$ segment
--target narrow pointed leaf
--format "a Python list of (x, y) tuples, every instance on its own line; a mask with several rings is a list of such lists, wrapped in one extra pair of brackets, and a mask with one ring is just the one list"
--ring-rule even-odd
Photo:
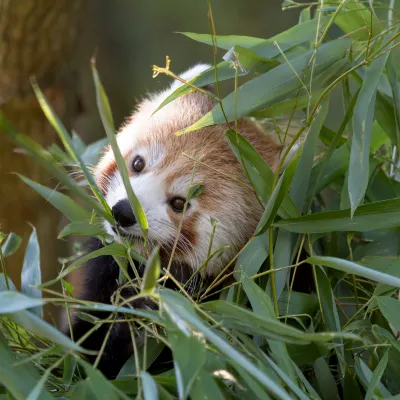
[(328, 211), (317, 213), (296, 218), (290, 218), (274, 223), (274, 226), (282, 228), (291, 232), (304, 233), (320, 233), (337, 231), (340, 232), (366, 232), (380, 229), (393, 228), (400, 225), (400, 199), (396, 198), (367, 204), (358, 207), (352, 219), (350, 210)]
[(68, 196), (33, 181), (21, 175), (18, 175), (23, 181), (42, 196), (71, 221), (77, 221), (88, 220), (90, 217), (90, 213), (77, 203)]
[(323, 256), (312, 256), (305, 261), (311, 264), (318, 264), (351, 274), (354, 274), (377, 282), (386, 284), (397, 287), (400, 287), (400, 278), (368, 268), (353, 262), (343, 259), (333, 257)]
[(159, 247), (156, 247), (152, 252), (152, 253), (146, 264), (143, 278), (142, 282), (141, 293), (144, 294), (149, 294), (153, 293), (158, 279), (160, 275), (160, 266), (159, 251)]
[(148, 222), (145, 214), (133, 190), (130, 182), (125, 160), (122, 155), (116, 139), (115, 130), (110, 106), (105, 92), (94, 64), (92, 62), (92, 71), (96, 92), (97, 103), (101, 119), (115, 158), (125, 189), (127, 193), (128, 199), (136, 218), (145, 234), (147, 234), (148, 226)]
[[(25, 254), (24, 259), (21, 275), (21, 291), (29, 297), (34, 298), (41, 299), (42, 295), (41, 291), (37, 288), (41, 283), (40, 251), (37, 234), (35, 228), (33, 228), (33, 231), (29, 239)], [(43, 311), (42, 307), (34, 307), (31, 311), (35, 313), (38, 317), (43, 318)]]
[(42, 306), (44, 303), (42, 299), (28, 297), (18, 292), (10, 291), (2, 291), (0, 294), (0, 314), (5, 314), (17, 312), (22, 310), (29, 309), (35, 307)]
[(89, 222), (71, 222), (59, 233), (58, 238), (63, 238), (72, 235), (85, 235), (89, 236), (106, 235), (105, 230), (98, 226), (94, 224), (90, 224)]
[(22, 241), (22, 238), (14, 233), (11, 232), (7, 237), (6, 240), (2, 243), (1, 248), (2, 253), (4, 257), (10, 256), (11, 255), (15, 253), (18, 249)]
[[(265, 204), (268, 202), (273, 190), (274, 173), (268, 165), (249, 142), (241, 135), (233, 130), (226, 131), (226, 136), (231, 147), (236, 156), (249, 175), (250, 180), (258, 196), (262, 199)], [(294, 216), (298, 215), (296, 208), (289, 196), (286, 196), (283, 201), (278, 213), (283, 217)]]
[[(54, 128), (68, 153), (79, 165), (93, 193), (96, 197), (103, 207), (106, 213), (110, 214), (111, 211), (104, 197), (98, 187), (93, 177), (85, 163), (83, 162), (79, 153), (75, 148), (73, 140), (52, 108), (44, 96), (38, 85), (35, 82), (32, 86), (41, 107), (45, 115), (50, 123)], [(80, 138), (75, 134), (75, 142)]]
[[(313, 54), (313, 50), (303, 55), (297, 57), (291, 61), (291, 65), (285, 63), (254, 79), (244, 84), (238, 88), (237, 94), (233, 92), (223, 99), (222, 103), (225, 113), (222, 113), (221, 108), (219, 104), (197, 122), (189, 127), (179, 132), (182, 134), (197, 130), (203, 127), (218, 124), (225, 123), (225, 114), (229, 122), (236, 118), (240, 118), (262, 108), (275, 103), (280, 100), (283, 96), (303, 86), (299, 78), (303, 78), (308, 70), (310, 58)], [(346, 40), (334, 41), (322, 45), (319, 49), (313, 72), (317, 74), (324, 70), (337, 61), (343, 58), (348, 50), (350, 42)]]
[(372, 400), (373, 396), (376, 395), (380, 396), (379, 395), (378, 391), (376, 392), (377, 387), (379, 384), (387, 366), (389, 357), (388, 358), (388, 353), (389, 351), (387, 350), (382, 357), (379, 363), (376, 367), (371, 378), (367, 391), (365, 398), (365, 400)]
[(369, 159), (370, 147), (376, 97), (377, 86), (383, 70), (386, 64), (390, 52), (386, 52), (384, 55), (372, 61), (370, 66), (366, 70), (365, 78), (358, 96), (353, 115), (352, 126), (353, 124), (353, 132), (350, 159), (348, 182), (348, 187), (352, 217), (357, 208), (362, 202), (367, 188), (369, 176)]

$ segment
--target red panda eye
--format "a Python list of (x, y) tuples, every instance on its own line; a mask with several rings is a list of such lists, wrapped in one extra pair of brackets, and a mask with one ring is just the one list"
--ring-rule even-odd
[(144, 169), (145, 165), (145, 163), (144, 159), (140, 156), (136, 156), (133, 161), (132, 163), (132, 167), (134, 171), (139, 173), (140, 172)]
[[(176, 197), (169, 201), (172, 208), (175, 212), (180, 213), (183, 211), (186, 200), (183, 198), (179, 197)], [(188, 205), (189, 207), (189, 204)]]

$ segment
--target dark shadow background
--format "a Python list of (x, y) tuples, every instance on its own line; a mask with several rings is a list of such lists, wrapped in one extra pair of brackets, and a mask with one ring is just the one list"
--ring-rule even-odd
[[(166, 54), (172, 59), (171, 70), (178, 73), (199, 62), (213, 63), (212, 47), (192, 40), (176, 32), (209, 33), (208, 6), (206, 0), (196, 0), (180, 1), (176, 0), (136, 2), (121, 0), (100, 3), (95, 0), (90, 3), (90, 19), (88, 23), (89, 39), (97, 50), (97, 63), (100, 75), (109, 97), (116, 125), (120, 124), (129, 114), (139, 99), (148, 91), (163, 89), (169, 80), (165, 75), (152, 79), (152, 65), (164, 66)], [(299, 10), (282, 11), (280, 0), (220, 0), (211, 2), (217, 35), (241, 35), (268, 38), (288, 28), (298, 22)], [(86, 114), (76, 122), (76, 130), (88, 140), (103, 136), (103, 132), (98, 116), (94, 96), (90, 70), (88, 65), (83, 71), (81, 84), (84, 97)], [(224, 55), (223, 50), (218, 56)]]

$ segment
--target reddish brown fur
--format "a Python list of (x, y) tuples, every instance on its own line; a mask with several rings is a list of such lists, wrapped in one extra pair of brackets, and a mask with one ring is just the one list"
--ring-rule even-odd
[[(164, 181), (167, 188), (178, 178), (192, 175), (196, 159), (202, 162), (195, 165), (195, 175), (203, 181), (204, 192), (197, 199), (199, 207), (192, 214), (188, 213), (182, 226), (182, 234), (194, 246), (203, 246), (208, 234), (204, 232), (205, 237), (199, 236), (198, 226), (204, 214), (214, 216), (222, 222), (223, 234), (231, 241), (232, 249), (238, 249), (251, 237), (262, 213), (262, 209), (249, 183), (246, 175), (224, 136), (229, 126), (225, 124), (211, 126), (180, 136), (175, 136), (177, 132), (191, 125), (197, 121), (215, 106), (215, 102), (201, 92), (194, 92), (178, 98), (168, 106), (151, 117), (155, 107), (153, 100), (145, 100), (134, 115), (134, 120), (129, 120), (120, 133), (123, 143), (129, 143), (131, 136), (135, 147), (122, 149), (123, 154), (129, 159), (128, 155), (137, 147), (150, 148), (155, 142), (162, 145), (164, 158), (158, 163), (154, 172), (158, 174), (168, 171)], [(280, 155), (281, 147), (274, 138), (264, 132), (260, 125), (245, 118), (237, 122), (238, 131), (251, 143), (271, 168), (275, 169)], [(97, 178), (103, 174), (110, 176), (115, 170), (116, 166), (113, 157), (105, 157), (97, 169)], [(171, 210), (167, 210), (170, 220), (178, 228), (180, 218)], [(229, 230), (238, 230), (231, 234)], [(208, 224), (203, 220), (203, 226)]]

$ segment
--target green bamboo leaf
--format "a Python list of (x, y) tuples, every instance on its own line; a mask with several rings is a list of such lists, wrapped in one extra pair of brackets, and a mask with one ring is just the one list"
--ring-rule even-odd
[(274, 223), (274, 226), (282, 228), (291, 232), (304, 233), (321, 233), (337, 231), (338, 232), (366, 232), (374, 230), (392, 228), (396, 227), (400, 225), (400, 214), (399, 210), (400, 204), (400, 199), (390, 199), (360, 206), (355, 212), (352, 219), (350, 209), (337, 211), (328, 211), (295, 218), (284, 219), (278, 222)]
[(390, 54), (387, 61), (386, 67), (387, 73), (391, 88), (392, 92), (393, 100), (393, 106), (396, 126), (397, 148), (400, 148), (400, 90), (397, 73), (395, 66), (396, 65), (393, 54)]
[[(366, 390), (369, 386), (369, 382), (370, 384), (373, 374), (373, 373), (370, 369), (361, 358), (357, 358), (355, 361), (355, 371), (358, 376), (359, 379), (365, 388)], [(379, 392), (379, 397), (384, 398), (390, 398), (391, 394), (384, 385), (380, 382), (376, 385), (375, 391)]]
[[(253, 47), (256, 45), (264, 43), (266, 41), (265, 39), (246, 36), (232, 35), (216, 35), (217, 46), (222, 49), (228, 50), (235, 45), (238, 45), (249, 48)], [(203, 43), (210, 45), (213, 45), (213, 40), (210, 34), (201, 34), (189, 32), (177, 32), (189, 38), (198, 42)]]
[(351, 215), (353, 216), (356, 209), (362, 202), (368, 185), (369, 173), (369, 159), (372, 130), (372, 125), (374, 118), (374, 114), (377, 86), (388, 58), (390, 52), (386, 52), (384, 55), (376, 59), (366, 68), (366, 72), (361, 89), (359, 93), (353, 114), (353, 131), (348, 180), (348, 188), (351, 207)]
[(22, 239), (22, 238), (12, 232), (8, 234), (8, 235), (1, 247), (1, 251), (4, 257), (10, 256), (16, 252), (20, 246)]
[(277, 366), (272, 359), (267, 356), (266, 355), (266, 359), (268, 363), (272, 368), (274, 371), (298, 398), (302, 400), (309, 400), (309, 398), (299, 387), (296, 382), (295, 378), (291, 376), (290, 377)]
[(136, 218), (144, 234), (147, 235), (148, 223), (146, 216), (132, 188), (127, 169), (125, 160), (122, 155), (117, 143), (113, 119), (109, 102), (95, 66), (94, 61), (92, 63), (92, 71), (96, 92), (96, 96), (97, 104), (102, 122), (114, 155), (117, 166), (126, 190), (129, 202)]
[(287, 195), (293, 178), (296, 171), (302, 150), (300, 147), (296, 153), (296, 154), (290, 162), (281, 176), (266, 206), (262, 216), (256, 228), (254, 235), (257, 236), (265, 232), (270, 226), (273, 222), (280, 206)]
[(142, 281), (141, 294), (152, 294), (156, 286), (157, 281), (160, 275), (160, 266), (159, 251), (159, 247), (156, 247), (152, 252), (146, 264), (143, 279)]
[(377, 93), (376, 100), (375, 115), (376, 119), (388, 137), (389, 137), (393, 144), (397, 144), (397, 130), (396, 117), (394, 109), (391, 100), (384, 95), (378, 91)]
[[(342, 329), (340, 321), (333, 291), (328, 277), (324, 270), (320, 267), (315, 267), (314, 272), (315, 285), (318, 296), (319, 304), (323, 320), (327, 329), (331, 331), (335, 331), (340, 332)], [(340, 338), (336, 338), (332, 341), (338, 344), (338, 346), (335, 350), (339, 361), (339, 366), (343, 374), (345, 373), (345, 369), (343, 360), (345, 356), (343, 346), (343, 340)]]
[[(350, 34), (351, 38), (365, 41), (370, 40), (369, 33), (371, 29), (372, 38), (382, 31), (382, 26), (377, 19), (375, 15), (372, 14), (370, 9), (365, 6), (362, 2), (355, 2), (346, 0), (345, 5), (335, 20), (335, 24), (339, 26), (345, 33)], [(344, 2), (341, 0), (334, 0), (334, 3), (339, 4)], [(370, 29), (359, 29), (362, 27), (368, 28)], [(370, 23), (373, 26), (370, 28)]]
[(107, 234), (104, 229), (94, 224), (87, 222), (73, 222), (64, 227), (63, 230), (59, 233), (58, 238), (63, 238), (72, 235), (85, 235), (90, 236), (105, 235)]
[(376, 367), (371, 378), (367, 391), (365, 398), (365, 400), (372, 400), (372, 399), (374, 395), (378, 395), (379, 397), (379, 391), (377, 390), (377, 386), (378, 386), (385, 371), (389, 360), (388, 354), (390, 350), (387, 350), (382, 357), (379, 363)]
[(144, 371), (142, 371), (140, 375), (142, 382), (143, 390), (143, 394), (144, 400), (157, 400), (159, 399), (159, 395), (157, 385), (156, 383), (150, 374)]
[(214, 400), (223, 400), (226, 398), (223, 394), (218, 384), (216, 383), (214, 379), (207, 371), (201, 370), (199, 376), (193, 385), (190, 395), (193, 400), (213, 399)]
[[(12, 395), (12, 398), (19, 400), (26, 400), (28, 395), (33, 389), (37, 383), (39, 377), (35, 370), (30, 366), (23, 364), (15, 365), (18, 360), (16, 353), (12, 352), (1, 332), (0, 333), (0, 385), (5, 387), (8, 392), (7, 399)], [(45, 391), (41, 393), (41, 399), (45, 400), (49, 400), (54, 398), (47, 392)]]
[[(291, 264), (294, 254), (293, 252), (296, 241), (295, 236), (289, 232), (279, 228), (274, 250), (274, 268), (277, 269), (286, 267)], [(287, 284), (288, 280), (287, 280), (290, 270), (287, 268), (275, 272), (276, 295), (278, 300)], [(272, 282), (270, 278), (267, 283), (267, 293), (272, 297)]]
[(318, 303), (317, 296), (314, 294), (303, 293), (292, 290), (289, 298), (289, 292), (285, 289), (280, 296), (278, 300), (278, 307), (280, 315), (308, 314), (312, 316), (318, 307)]
[[(246, 275), (251, 276), (255, 275), (259, 270), (264, 262), (267, 258), (269, 254), (269, 233), (267, 230), (265, 233), (256, 237), (252, 237), (244, 249), (240, 254), (235, 264), (235, 271), (243, 271)], [(240, 280), (241, 275), (235, 272), (234, 276), (236, 280)]]
[(98, 398), (93, 392), (91, 383), (89, 379), (85, 379), (78, 382), (74, 385), (70, 393), (70, 399), (73, 400), (83, 400), (81, 399), (90, 400), (97, 400)]
[(306, 108), (309, 104), (313, 106), (320, 97), (322, 93), (322, 90), (316, 89), (312, 95), (311, 100), (309, 94), (300, 94), (297, 96), (291, 96), (287, 99), (277, 102), (265, 108), (256, 111), (249, 114), (249, 116), (257, 118), (275, 118), (279, 117), (284, 116), (298, 110)]
[(76, 221), (89, 220), (91, 215), (88, 211), (78, 204), (68, 196), (35, 182), (24, 176), (18, 174), (21, 180), (23, 181), (42, 196), (71, 221)]
[(320, 357), (315, 361), (314, 367), (315, 375), (320, 394), (324, 400), (336, 400), (340, 399), (335, 381), (331, 371), (324, 358)]
[[(318, 21), (314, 19), (295, 26), (267, 40), (243, 36), (217, 36), (217, 46), (226, 50), (231, 50), (234, 48), (237, 53), (241, 67), (236, 71), (227, 60), (216, 65), (218, 72), (218, 81), (223, 81), (229, 79), (234, 78), (236, 74), (239, 76), (247, 74), (252, 70), (264, 73), (269, 69), (262, 69), (264, 64), (263, 60), (274, 59), (285, 61), (281, 54), (280, 50), (285, 53), (286, 58), (291, 59), (291, 50), (303, 43), (314, 39)], [(191, 84), (184, 84), (179, 87), (164, 100), (154, 113), (175, 99), (194, 90), (191, 86), (202, 87), (215, 83), (215, 71), (213, 66), (188, 82)], [(203, 43), (213, 44), (212, 37), (208, 34), (198, 34), (181, 32), (186, 36)], [(328, 17), (322, 17), (320, 23), (328, 21)], [(247, 53), (242, 49), (250, 49), (252, 53)], [(309, 100), (308, 95), (305, 104), (306, 106)], [(275, 45), (275, 41), (279, 44), (279, 48)]]
[(141, 367), (144, 372), (149, 368), (158, 357), (162, 351), (165, 347), (165, 344), (157, 339), (151, 338), (152, 337), (146, 339), (146, 345), (139, 347), (137, 355), (133, 354), (124, 365), (120, 371), (116, 379), (124, 379), (124, 377), (129, 378), (129, 376), (134, 376), (138, 374), (135, 363), (135, 359), (136, 355), (139, 360), (143, 360), (147, 363)]
[(124, 247), (117, 243), (113, 243), (108, 245), (83, 256), (78, 259), (71, 264), (60, 273), (57, 278), (54, 279), (41, 284), (38, 288), (42, 288), (50, 286), (59, 281), (72, 272), (76, 270), (84, 264), (89, 260), (100, 256), (109, 255), (115, 256), (122, 257), (126, 256), (126, 252)]
[[(235, 155), (241, 163), (243, 168), (247, 171), (250, 180), (258, 196), (262, 199), (265, 204), (268, 203), (269, 199), (272, 194), (272, 189), (274, 178), (274, 174), (268, 165), (257, 152), (253, 146), (241, 135), (235, 131), (229, 130), (225, 133), (229, 144)], [(286, 196), (283, 201), (278, 213), (283, 217), (293, 216), (297, 216), (298, 213), (296, 208), (289, 196)]]
[(387, 284), (396, 287), (400, 287), (400, 278), (368, 268), (353, 262), (343, 259), (333, 257), (323, 256), (312, 256), (305, 261), (308, 263), (321, 265), (345, 272), (349, 274), (354, 274), (381, 283)]
[(346, 338), (352, 340), (360, 340), (358, 336), (341, 332), (330, 332), (312, 333), (304, 332), (288, 325), (270, 319), (264, 318), (244, 308), (228, 302), (220, 300), (216, 300), (202, 304), (201, 308), (206, 311), (213, 313), (213, 317), (224, 322), (224, 326), (239, 330), (245, 333), (261, 335), (274, 340), (284, 341), (288, 343), (307, 344), (311, 342), (326, 342), (336, 338)]
[(42, 299), (28, 297), (18, 292), (12, 291), (0, 291), (0, 314), (8, 314), (35, 307), (42, 306), (44, 303)]
[[(248, 48), (259, 48), (258, 53), (264, 57), (272, 57), (275, 52), (279, 52), (273, 42), (278, 42), (283, 51), (287, 50), (289, 46), (294, 46), (315, 39), (315, 32), (318, 25), (317, 19), (312, 20), (306, 21), (292, 27), (268, 39), (264, 39), (245, 36), (229, 35), (216, 35), (217, 48), (228, 50), (234, 46), (237, 45)], [(210, 45), (213, 45), (213, 40), (210, 34), (200, 34), (185, 32), (178, 32), (196, 41)], [(329, 21), (329, 17), (325, 16), (321, 18), (319, 23), (322, 25)]]
[[(225, 122), (225, 115), (229, 122), (242, 117), (281, 100), (282, 96), (302, 87), (302, 83), (299, 78), (303, 78), (308, 70), (310, 58), (313, 54), (315, 50), (312, 50), (291, 60), (290, 65), (287, 63), (281, 65), (258, 77), (257, 77), (238, 88), (237, 93), (233, 92), (223, 99), (222, 103), (225, 113), (222, 113), (221, 108), (219, 104), (197, 122), (189, 127), (178, 133), (182, 134), (197, 130), (203, 127)], [(346, 40), (334, 41), (324, 44), (319, 48), (314, 68), (314, 73), (318, 74), (323, 71), (337, 61), (343, 58), (348, 50), (350, 42)]]
[[(160, 324), (162, 321), (159, 317), (156, 311), (144, 310), (118, 306), (111, 305), (98, 303), (93, 305), (73, 304), (66, 304), (66, 307), (76, 310), (94, 311), (98, 312), (100, 311), (110, 313), (118, 313), (131, 315), (147, 319), (154, 323)], [(91, 321), (87, 321), (92, 323), (94, 323), (93, 315)], [(77, 315), (83, 316), (83, 313)], [(88, 320), (88, 318), (85, 319)]]
[[(242, 285), (253, 309), (256, 314), (262, 317), (267, 317), (275, 320), (276, 318), (271, 299), (254, 281), (250, 279), (242, 272), (242, 280), (241, 278)], [(272, 353), (280, 368), (288, 374), (293, 382), (295, 375), (293, 368), (292, 363), (285, 344), (277, 341), (273, 341), (269, 340), (269, 345)]]
[(284, 180), (286, 170), (282, 175), (272, 193), (266, 206), (259, 222), (257, 226), (255, 231), (254, 236), (257, 236), (263, 234), (269, 228), (273, 221), (276, 215), (277, 210), (280, 204), (280, 202), (276, 199), (281, 198), (285, 195), (285, 188), (282, 189), (282, 184)]
[[(66, 129), (63, 125), (61, 121), (57, 116), (45, 97), (37, 84), (33, 81), (32, 85), (34, 92), (46, 117), (57, 133), (60, 139), (71, 158), (77, 163), (79, 164), (82, 171), (93, 193), (103, 207), (107, 214), (111, 215), (111, 211), (104, 197), (98, 187), (92, 175), (89, 171), (86, 165), (82, 160), (79, 153), (76, 148), (76, 144), (78, 140), (81, 147), (85, 145), (76, 134), (75, 137), (75, 146), (74, 141), (70, 136)], [(108, 221), (112, 221), (111, 217)]]
[[(378, 296), (377, 299), (377, 303), (379, 308), (384, 316), (391, 325), (397, 329), (400, 329), (400, 302), (392, 297), (386, 296)], [(392, 286), (398, 286), (393, 284), (392, 284)], [(395, 278), (398, 280), (400, 278)]]
[(329, 104), (329, 97), (328, 100), (324, 101), (321, 105), (318, 113), (307, 133), (306, 140), (303, 147), (300, 159), (291, 184), (289, 193), (300, 214), (301, 213), (305, 203), (310, 181), (311, 174), (314, 158), (317, 146), (318, 137), (328, 112)]
[[(202, 369), (206, 361), (206, 348), (202, 342), (190, 332), (185, 333), (173, 326), (168, 328), (168, 325), (177, 324), (180, 320), (173, 318), (174, 312), (169, 311), (171, 319), (170, 324), (167, 324), (167, 330), (168, 340), (172, 350), (174, 362), (174, 370), (176, 378), (178, 391), (180, 399), (186, 399), (188, 398), (194, 383)], [(191, 354), (190, 358), (187, 354)]]
[(65, 386), (67, 391), (70, 386), (73, 378), (77, 363), (77, 359), (73, 356), (72, 355), (68, 355), (64, 360), (63, 377), (63, 383)]
[[(36, 316), (36, 315), (25, 310), (24, 310), (6, 314), (9, 318), (28, 331), (31, 332), (39, 337), (46, 339), (52, 342), (60, 345), (69, 350), (80, 352), (86, 354), (94, 354), (94, 352), (85, 349), (71, 341), (70, 339), (53, 326)], [(36, 302), (40, 300), (35, 299), (30, 299), (31, 302), (35, 301)]]
[[(42, 299), (42, 295), (41, 291), (37, 288), (41, 283), (40, 254), (40, 249), (37, 235), (36, 230), (33, 226), (33, 231), (29, 239), (24, 258), (22, 270), (21, 275), (21, 291), (28, 296), (32, 298)], [(43, 318), (43, 311), (42, 307), (34, 307), (31, 311), (35, 313), (38, 317)]]
[[(120, 400), (120, 393), (115, 386), (102, 375), (101, 372), (94, 368), (92, 365), (80, 358), (79, 357), (78, 363), (82, 365), (85, 370), (86, 374), (89, 379), (90, 385), (93, 392), (97, 399)], [(126, 399), (126, 396), (122, 397)]]
[(256, 379), (262, 386), (266, 388), (268, 392), (272, 394), (278, 399), (290, 400), (289, 394), (285, 390), (266, 374), (258, 368), (228, 342), (215, 333), (198, 318), (196, 316), (192, 305), (183, 296), (176, 292), (169, 290), (164, 290), (159, 294), (163, 302), (178, 315), (203, 334), (218, 350), (224, 354), (236, 364), (240, 365), (249, 375)]
[(47, 369), (36, 384), (32, 390), (26, 398), (26, 400), (35, 400), (40, 399), (43, 392), (44, 387), (51, 374), (51, 369)]
[[(0, 292), (4, 291), (8, 291), (8, 290), (16, 292), (17, 290), (15, 286), (9, 277), (6, 277), (9, 279), (6, 279), (5, 275), (4, 273), (0, 273)], [(8, 282), (8, 286), (7, 288), (7, 284)]]

